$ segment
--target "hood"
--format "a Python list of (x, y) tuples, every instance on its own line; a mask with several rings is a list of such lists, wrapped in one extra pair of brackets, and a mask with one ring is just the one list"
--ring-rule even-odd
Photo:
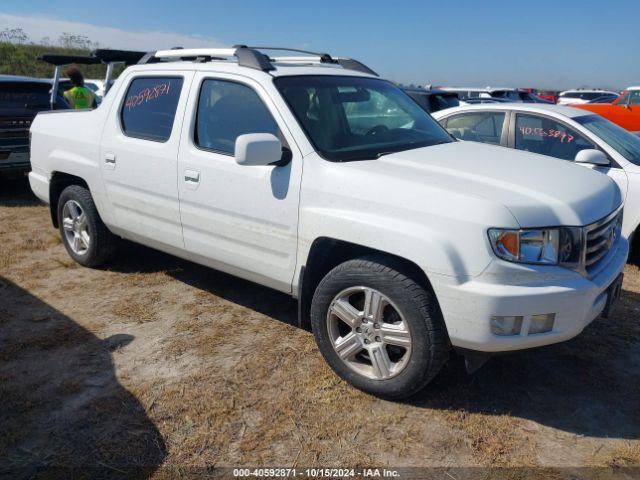
[(363, 168), (370, 174), (380, 174), (387, 178), (395, 177), (402, 181), (434, 186), (464, 195), (483, 199), (500, 204), (509, 210), (521, 227), (568, 226), (584, 226), (603, 218), (617, 208), (622, 202), (620, 191), (615, 183), (607, 176), (570, 162), (506, 148), (471, 142), (454, 142), (446, 144), (389, 154), (373, 161), (352, 162), (355, 169)]

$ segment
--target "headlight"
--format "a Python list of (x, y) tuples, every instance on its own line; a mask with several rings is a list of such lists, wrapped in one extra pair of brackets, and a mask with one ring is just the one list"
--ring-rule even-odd
[(494, 253), (500, 258), (512, 262), (532, 264), (578, 266), (580, 262), (582, 239), (582, 229), (578, 227), (562, 227), (558, 228), (510, 230), (512, 229), (489, 229), (489, 239)]

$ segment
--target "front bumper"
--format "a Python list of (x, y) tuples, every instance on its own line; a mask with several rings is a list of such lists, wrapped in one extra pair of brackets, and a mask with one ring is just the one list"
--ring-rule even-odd
[[(429, 275), (442, 311), (452, 345), (459, 348), (483, 352), (499, 352), (531, 348), (561, 342), (576, 336), (591, 322), (603, 312), (607, 301), (607, 289), (618, 277), (623, 270), (628, 256), (628, 242), (621, 238), (600, 265), (597, 272), (590, 279), (566, 268), (520, 265), (496, 260), (480, 275), (462, 282), (454, 278), (440, 275)], [(490, 320), (492, 316), (523, 316), (523, 324), (519, 335), (501, 336), (491, 333)], [(546, 333), (528, 334), (531, 316), (555, 313), (555, 322), (552, 330)]]

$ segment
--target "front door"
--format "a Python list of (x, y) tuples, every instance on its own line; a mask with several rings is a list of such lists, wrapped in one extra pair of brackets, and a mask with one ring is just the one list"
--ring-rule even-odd
[[(268, 93), (258, 84), (244, 77), (200, 73), (195, 76), (185, 119), (178, 163), (178, 186), (185, 247), (195, 261), (289, 293), (296, 265), (298, 209), (302, 166), (301, 154)], [(238, 136), (250, 133), (271, 133), (279, 137), (290, 154), (290, 161), (283, 166), (243, 166), (236, 163), (234, 156), (235, 141)]]

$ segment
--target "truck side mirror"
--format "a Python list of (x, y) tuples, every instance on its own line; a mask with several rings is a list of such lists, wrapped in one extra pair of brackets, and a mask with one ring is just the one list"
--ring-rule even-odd
[(575, 157), (575, 162), (578, 163), (590, 164), (598, 166), (610, 166), (610, 161), (606, 155), (602, 151), (594, 149), (585, 149), (580, 151), (579, 151)]
[(271, 133), (253, 133), (238, 136), (235, 143), (235, 160), (239, 165), (252, 166), (264, 166), (276, 163), (280, 161), (282, 157), (282, 145), (279, 139)]

